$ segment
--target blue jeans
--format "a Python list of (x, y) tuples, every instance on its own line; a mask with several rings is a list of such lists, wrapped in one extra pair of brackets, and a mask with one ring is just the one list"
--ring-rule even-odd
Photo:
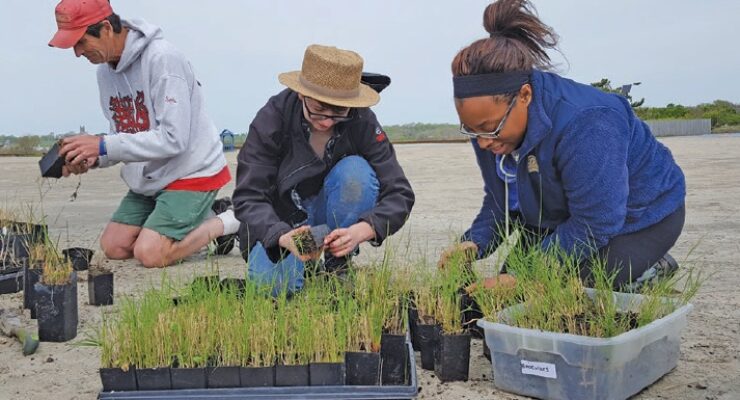
[[(327, 175), (321, 190), (316, 196), (302, 201), (302, 205), (308, 215), (307, 225), (313, 226), (327, 224), (330, 230), (349, 227), (357, 222), (360, 215), (372, 209), (377, 201), (379, 190), (379, 183), (374, 171), (365, 159), (359, 156), (348, 156), (338, 162)], [(267, 255), (261, 243), (257, 242), (248, 255), (248, 274), (251, 279), (264, 285), (272, 285), (273, 294), (277, 295), (281, 289), (286, 289), (290, 294), (302, 289), (304, 282), (304, 263), (291, 254), (277, 263), (273, 263)]]

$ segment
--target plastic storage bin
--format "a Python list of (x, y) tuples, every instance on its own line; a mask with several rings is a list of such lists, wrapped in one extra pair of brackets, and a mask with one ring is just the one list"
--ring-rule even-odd
[[(484, 329), (486, 344), (491, 349), (494, 383), (496, 387), (505, 391), (543, 399), (566, 400), (591, 399), (625, 399), (639, 392), (676, 367), (679, 358), (680, 336), (686, 324), (687, 315), (694, 306), (688, 304), (679, 308), (672, 313), (647, 325), (610, 338), (597, 338), (513, 327), (505, 324), (478, 320), (478, 325)], [(635, 311), (644, 297), (636, 294), (614, 293), (620, 311)], [(524, 305), (518, 305), (501, 311), (500, 320), (505, 321), (510, 310)], [(595, 293), (587, 290), (589, 297)]]

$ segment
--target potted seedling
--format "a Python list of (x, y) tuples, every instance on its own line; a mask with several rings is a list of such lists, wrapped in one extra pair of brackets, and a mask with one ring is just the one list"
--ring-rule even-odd
[(29, 237), (15, 233), (13, 220), (15, 215), (0, 208), (0, 294), (15, 293), (24, 289), (24, 270), (27, 265), (27, 250), (26, 243)]
[(309, 355), (306, 351), (306, 345), (310, 345), (312, 326), (306, 327), (306, 321), (310, 321), (310, 316), (301, 314), (295, 308), (288, 306), (287, 291), (283, 290), (276, 300), (276, 309), (275, 313), (276, 323), (276, 338), (278, 362), (275, 368), (275, 386), (309, 386)]
[(144, 303), (140, 310), (141, 316), (138, 337), (136, 338), (137, 344), (136, 375), (138, 390), (168, 390), (172, 388), (171, 381), (171, 366), (174, 342), (171, 333), (171, 311), (167, 313), (161, 303), (161, 299), (156, 299), (155, 301)]
[(170, 373), (172, 389), (202, 389), (207, 387), (207, 382), (205, 366), (206, 362), (207, 346), (208, 318), (202, 307), (194, 306), (192, 307), (178, 307), (174, 313), (174, 320), (171, 326), (171, 331), (175, 356)]
[(223, 293), (219, 290), (210, 290), (204, 299), (206, 306), (209, 311), (212, 328), (210, 335), (215, 342), (214, 351), (207, 367), (207, 383), (209, 388), (232, 388), (240, 386), (240, 366), (242, 358), (239, 354), (242, 345), (246, 340), (246, 332), (242, 331), (243, 324), (241, 324), (242, 314), (240, 303), (234, 291)]
[(418, 317), (416, 327), (418, 347), (421, 355), (421, 366), (423, 370), (434, 371), (434, 358), (439, 346), (439, 337), (441, 332), (441, 328), (435, 317), (437, 310), (437, 303), (439, 287), (437, 274), (431, 271), (422, 272), (418, 279), (414, 294), (414, 302)]
[(0, 235), (0, 260), (7, 264), (22, 266), (29, 256), (31, 242), (31, 238), (30, 234), (10, 232), (6, 234)]
[(380, 385), (380, 343), (384, 318), (385, 294), (386, 287), (380, 287), (380, 280), (374, 278), (370, 272), (364, 270), (353, 272), (354, 292), (344, 300), (354, 313), (354, 318), (348, 317), (349, 326), (344, 327), (348, 332), (348, 348), (345, 354), (346, 374), (346, 384), (351, 385)]
[(114, 281), (114, 276), (111, 270), (100, 265), (97, 265), (89, 270), (88, 277), (88, 296), (90, 305), (98, 306), (113, 305)]
[(39, 341), (64, 342), (77, 336), (78, 314), (77, 291), (77, 277), (70, 263), (63, 261), (49, 252), (42, 266), (42, 278), (34, 285), (36, 296), (36, 309), (38, 321)]
[[(344, 353), (347, 342), (347, 331), (340, 328), (334, 307), (337, 302), (336, 298), (344, 292), (341, 288), (342, 284), (335, 275), (330, 275), (323, 279), (310, 281), (305, 288), (301, 300), (300, 312), (309, 315), (316, 316), (308, 320), (303, 320), (304, 328), (309, 333), (306, 351), (310, 354), (309, 376), (311, 386), (334, 386), (345, 385), (345, 374)], [(321, 329), (316, 329), (316, 320)]]
[(441, 333), (439, 337), (439, 348), (434, 360), (434, 370), (436, 375), (442, 382), (453, 381), (467, 381), (469, 369), (470, 349), (470, 334), (464, 328), (462, 324), (460, 287), (467, 282), (466, 270), (453, 268), (449, 266), (440, 271), (440, 280), (441, 286), (438, 293), (436, 314), (441, 326)]
[[(579, 276), (580, 259), (556, 250), (544, 250), (537, 246), (527, 249), (518, 249), (507, 261), (507, 268), (516, 275), (516, 290), (522, 298), (522, 303), (507, 308), (495, 315), (488, 315), (477, 323), (485, 329), (487, 341), (491, 349), (495, 385), (504, 390), (529, 396), (547, 399), (594, 398), (625, 399), (642, 390), (675, 367), (679, 356), (680, 335), (691, 307), (688, 301), (698, 291), (700, 279), (691, 273), (662, 281), (639, 294), (613, 292), (615, 273), (608, 273), (605, 261), (595, 257), (589, 260), (591, 278), (588, 282), (594, 288), (585, 288)], [(672, 296), (672, 290), (682, 280), (684, 286), (680, 296)]]
[(345, 381), (345, 370), (343, 344), (343, 335), (338, 335), (336, 327), (336, 320), (332, 314), (325, 314), (319, 319), (322, 329), (314, 329), (314, 350), (311, 362), (309, 367), (310, 373), (310, 386), (335, 386), (344, 385)]
[(277, 321), (274, 317), (274, 305), (271, 297), (260, 291), (255, 283), (247, 283), (242, 307), (249, 307), (251, 312), (244, 312), (243, 331), (248, 335), (245, 345), (247, 349), (243, 357), (242, 366), (240, 370), (240, 382), (243, 387), (270, 387), (275, 385), (276, 340), (275, 333)]
[(43, 273), (43, 265), (47, 259), (54, 261), (60, 258), (56, 252), (56, 248), (49, 244), (35, 244), (31, 249), (28, 262), (24, 268), (24, 308), (30, 309), (30, 316), (33, 320), (37, 318), (35, 285), (40, 281)]
[(408, 301), (398, 293), (394, 293), (389, 299), (389, 312), (384, 324), (383, 334), (381, 340), (381, 383), (384, 385), (401, 385), (406, 382), (408, 374), (408, 351), (406, 343), (406, 339), (408, 322)]
[(101, 350), (101, 367), (99, 371), (104, 392), (117, 391), (135, 391), (137, 388), (135, 369), (133, 366), (133, 355), (131, 343), (133, 339), (131, 335), (133, 332), (122, 329), (111, 319), (104, 315), (97, 339), (95, 340), (94, 345), (99, 346)]
[(301, 255), (312, 254), (318, 252), (323, 245), (324, 239), (330, 232), (329, 227), (325, 225), (312, 226), (310, 229), (301, 231), (293, 236), (293, 242)]
[(83, 271), (88, 269), (94, 253), (94, 251), (90, 249), (78, 247), (73, 247), (62, 250), (65, 260), (67, 260), (72, 264), (74, 271)]

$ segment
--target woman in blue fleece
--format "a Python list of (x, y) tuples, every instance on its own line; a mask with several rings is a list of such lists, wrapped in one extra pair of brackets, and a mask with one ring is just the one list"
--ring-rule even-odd
[[(683, 228), (685, 188), (684, 176), (668, 149), (656, 140), (645, 123), (638, 119), (625, 99), (544, 71), (553, 67), (545, 50), (555, 48), (558, 38), (550, 27), (542, 23), (528, 0), (500, 0), (486, 7), (483, 24), (491, 37), (475, 41), (456, 55), (452, 63), (455, 104), (461, 123), (460, 132), (469, 136), (483, 177), (485, 196), (479, 213), (459, 244), (442, 255), (441, 265), (452, 250), (463, 250), (483, 258), (490, 254), (502, 241), (500, 234), (507, 213), (547, 247), (555, 245), (584, 258), (597, 249), (611, 271), (618, 271), (615, 286), (623, 287), (660, 266), (664, 270), (676, 267), (667, 252), (675, 243)], [(589, 269), (585, 265), (582, 277), (587, 278)]]

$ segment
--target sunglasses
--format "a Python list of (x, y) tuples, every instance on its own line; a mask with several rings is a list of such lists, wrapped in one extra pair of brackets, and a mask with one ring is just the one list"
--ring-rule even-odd
[(511, 101), (508, 107), (506, 112), (495, 130), (491, 132), (483, 132), (479, 133), (473, 132), (462, 123), (460, 125), (460, 133), (468, 137), (475, 138), (496, 139), (500, 136), (501, 130), (504, 126), (506, 121), (510, 114), (516, 101), (517, 97), (516, 95)]
[(315, 121), (320, 121), (331, 120), (338, 123), (341, 122), (346, 122), (352, 120), (353, 116), (351, 112), (347, 116), (338, 115), (340, 116), (334, 115), (328, 115), (316, 113), (311, 111), (307, 104), (306, 100), (310, 99), (315, 101), (315, 100), (304, 96), (303, 104), (304, 108), (308, 114), (309, 118)]

